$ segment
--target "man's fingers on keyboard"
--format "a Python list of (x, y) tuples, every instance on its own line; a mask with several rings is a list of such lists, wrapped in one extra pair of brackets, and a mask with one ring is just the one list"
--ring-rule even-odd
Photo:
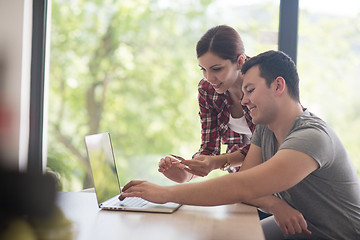
[(141, 199), (141, 192), (125, 192), (120, 195), (124, 198), (122, 199), (124, 199), (128, 197), (140, 197)]
[(128, 189), (132, 187), (143, 183), (147, 181), (139, 180), (132, 180), (123, 187), (123, 191), (127, 191)]

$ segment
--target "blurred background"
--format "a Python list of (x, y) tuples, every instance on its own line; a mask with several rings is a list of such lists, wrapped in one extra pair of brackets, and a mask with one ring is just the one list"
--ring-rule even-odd
[[(171, 153), (189, 158), (198, 150), (201, 140), (197, 96), (197, 85), (202, 76), (196, 59), (195, 48), (197, 42), (207, 29), (220, 24), (227, 24), (237, 29), (243, 39), (247, 55), (252, 56), (264, 51), (278, 48), (279, 10), (280, 0), (251, 1), (197, 0), (171, 1), (159, 0), (48, 0), (47, 49), (46, 82), (44, 104), (44, 169), (54, 174), (58, 180), (58, 191), (79, 191), (93, 186), (84, 143), (84, 135), (102, 132), (111, 132), (120, 180), (123, 184), (132, 179), (146, 179), (159, 184), (174, 184), (156, 171), (160, 158)], [(360, 176), (360, 97), (357, 91), (360, 84), (358, 72), (360, 68), (360, 4), (356, 1), (299, 0), (299, 7), (297, 63), (300, 78), (302, 105), (326, 120), (337, 132), (349, 152)], [(0, 24), (0, 31), (31, 38), (31, 29), (20, 33), (30, 23), (32, 14), (12, 17), (13, 25)], [(5, 93), (13, 99), (7, 106), (20, 105), (21, 98), (25, 105), (29, 85), (22, 84), (22, 95), (12, 90), (20, 87), (11, 85)], [(4, 56), (9, 52), (20, 51), (29, 56), (31, 51), (26, 40), (13, 47), (0, 43), (0, 53)], [(3, 152), (11, 156), (13, 143), (23, 141), (22, 135), (26, 136), (26, 129), (17, 129), (12, 136), (21, 136), (14, 139), (6, 138)], [(19, 169), (26, 169), (25, 150), (21, 148), (13, 157), (20, 158)], [(5, 69), (16, 75), (12, 78), (23, 78), (30, 70), (22, 64), (22, 75), (11, 69), (11, 65)], [(18, 8), (32, 9), (27, 1), (16, 1), (24, 4)], [(23, 121), (15, 110), (13, 121)], [(8, 13), (0, 8), (0, 21)], [(21, 26), (19, 32), (14, 31), (17, 20)], [(214, 177), (225, 173), (216, 171), (208, 177)], [(21, 111), (26, 114), (26, 108), (21, 107)]]
[[(198, 115), (197, 85), (202, 76), (196, 59), (195, 46), (200, 37), (211, 27), (220, 24), (227, 24), (237, 29), (243, 39), (247, 55), (252, 56), (270, 49), (277, 49), (277, 39), (279, 24), (279, 1), (225, 1), (221, 0), (183, 1), (145, 0), (103, 1), (53, 0), (51, 8), (51, 36), (49, 80), (47, 162), (48, 168), (58, 173), (60, 178), (60, 191), (75, 191), (92, 186), (83, 139), (84, 135), (106, 131), (111, 133), (118, 166), (120, 180), (123, 184), (132, 179), (147, 179), (160, 184), (172, 184), (156, 171), (159, 158), (171, 153), (190, 158), (200, 147), (200, 123)], [(301, 97), (303, 105), (322, 117), (337, 131), (350, 153), (359, 174), (360, 166), (359, 138), (360, 134), (360, 107), (358, 70), (360, 70), (360, 9), (349, 1), (333, 2), (300, 0), (298, 48), (297, 64), (301, 81)], [(210, 177), (224, 173), (217, 170)]]

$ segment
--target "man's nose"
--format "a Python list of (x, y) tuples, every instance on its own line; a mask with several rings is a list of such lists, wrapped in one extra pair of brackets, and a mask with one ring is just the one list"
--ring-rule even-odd
[(244, 94), (242, 99), (241, 102), (242, 105), (245, 106), (247, 105), (249, 101), (247, 96), (245, 95), (247, 94)]

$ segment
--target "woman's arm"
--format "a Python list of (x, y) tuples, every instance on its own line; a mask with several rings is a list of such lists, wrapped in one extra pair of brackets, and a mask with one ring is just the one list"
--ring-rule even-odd
[(200, 80), (198, 87), (198, 94), (199, 114), (201, 125), (201, 145), (199, 151), (192, 156), (195, 157), (201, 155), (216, 155), (220, 154), (221, 142), (219, 131), (218, 120), (218, 113), (214, 107), (214, 103), (212, 98), (214, 95), (214, 89), (204, 80)]
[(240, 166), (241, 165), (243, 161), (245, 156), (239, 151), (234, 151), (236, 152), (231, 153), (212, 156), (201, 155), (193, 159), (189, 160), (184, 160), (180, 162), (188, 167), (189, 168), (185, 168), (185, 171), (197, 176), (202, 176), (202, 177), (206, 176), (213, 170), (217, 169), (221, 169), (225, 167), (229, 164), (232, 167)]

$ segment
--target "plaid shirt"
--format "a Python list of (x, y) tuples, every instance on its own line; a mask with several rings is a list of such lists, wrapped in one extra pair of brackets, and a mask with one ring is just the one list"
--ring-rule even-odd
[[(201, 126), (202, 142), (199, 151), (192, 156), (195, 157), (201, 155), (220, 155), (221, 143), (227, 145), (226, 153), (230, 153), (240, 149), (241, 152), (245, 157), (251, 144), (245, 144), (246, 138), (243, 134), (236, 133), (230, 129), (228, 125), (230, 113), (230, 108), (233, 102), (228, 91), (224, 94), (218, 94), (211, 85), (210, 83), (203, 79), (199, 82), (198, 89), (198, 100), (200, 109), (199, 114), (201, 122)], [(253, 123), (247, 107), (243, 106), (246, 120), (251, 132), (254, 132), (255, 126)]]

